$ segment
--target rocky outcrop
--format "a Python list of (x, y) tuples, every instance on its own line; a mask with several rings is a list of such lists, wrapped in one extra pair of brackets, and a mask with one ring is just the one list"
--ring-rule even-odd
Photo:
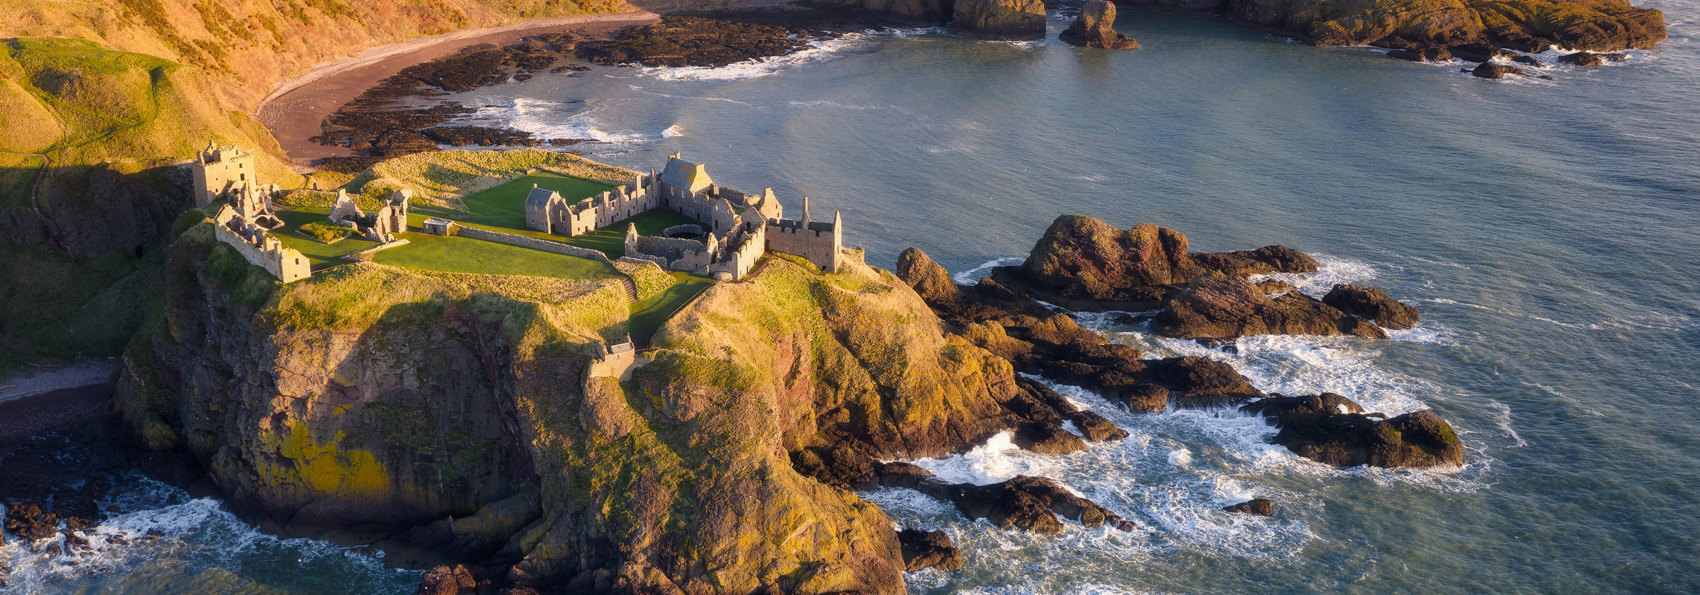
[(1259, 516), (1273, 516), (1275, 512), (1275, 506), (1273, 501), (1263, 498), (1257, 498), (1225, 507), (1222, 510), (1226, 512)]
[(1220, 340), (1260, 334), (1348, 335), (1370, 338), (1387, 338), (1386, 332), (1373, 323), (1357, 318), (1296, 291), (1272, 299), (1244, 279), (1211, 274), (1198, 277), (1165, 302), (1163, 309), (1152, 322), (1152, 329), (1159, 333), (1171, 337)]
[(1587, 67), (1600, 66), (1608, 62), (1619, 62), (1627, 59), (1627, 55), (1622, 53), (1597, 53), (1581, 51), (1561, 56), (1556, 60), (1561, 63)]
[(1469, 71), (1474, 77), (1489, 79), (1500, 79), (1506, 76), (1513, 75), (1522, 75), (1526, 74), (1524, 70), (1509, 65), (1492, 62), (1484, 62), (1473, 69)]
[(1463, 464), (1462, 444), (1449, 424), (1432, 411), (1419, 411), (1387, 419), (1380, 413), (1364, 413), (1360, 405), (1342, 396), (1327, 393), (1320, 395), (1293, 397), (1275, 397), (1246, 404), (1241, 410), (1267, 417), (1280, 429), (1273, 441), (1300, 455), (1323, 463), (1341, 467), (1360, 466), (1430, 468), (1459, 466)]
[(976, 38), (1014, 40), (1040, 39), (1045, 36), (1045, 6), (1041, 0), (956, 0), (949, 26), (951, 32)]
[(1533, 52), (1550, 46), (1599, 51), (1651, 47), (1665, 39), (1664, 17), (1659, 10), (1635, 8), (1626, 0), (1520, 0), (1512, 2), (1494, 2), (1486, 0), (1425, 0), (1411, 4), (1379, 0), (1327, 3), (1303, 0), (1126, 0), (1120, 4), (1191, 13), (1224, 13), (1240, 24), (1287, 35), (1318, 45), (1372, 45), (1394, 48), (1446, 47), (1464, 44), (1485, 44)]
[[(928, 303), (959, 335), (1013, 363), (1018, 371), (1090, 389), (1135, 411), (1164, 411), (1172, 402), (1179, 406), (1206, 406), (1240, 401), (1262, 395), (1227, 364), (1199, 356), (1143, 360), (1138, 350), (1111, 341), (1077, 325), (1070, 316), (1056, 313), (989, 278), (973, 286), (946, 286), (950, 275), (917, 249), (909, 248), (900, 257), (899, 276), (919, 290)], [(1014, 412), (1026, 412), (1033, 421), (1048, 419), (1043, 411), (1057, 411), (1080, 428), (1098, 424), (1077, 412), (1067, 401), (1037, 382), (1026, 382), (1023, 393), (1043, 402), (1023, 406), (1020, 396), (1008, 404)]]
[(1306, 273), (1318, 271), (1317, 262), (1301, 252), (1284, 246), (1268, 246), (1254, 250), (1219, 253), (1189, 253), (1187, 237), (1179, 232), (1144, 222), (1124, 231), (1095, 218), (1065, 214), (1054, 221), (1019, 267), (1001, 267), (994, 272), (994, 279), (1017, 290), (1066, 307), (1089, 310), (1139, 310), (1157, 307), (1163, 299), (1199, 274), (1213, 271), (1232, 276), (1277, 273)]
[(1060, 519), (1076, 521), (1087, 527), (1110, 526), (1128, 532), (1136, 528), (1134, 523), (1086, 499), (1075, 495), (1051, 479), (1039, 477), (1017, 476), (1006, 481), (987, 485), (949, 484), (933, 480), (922, 483), (919, 489), (924, 493), (952, 502), (963, 515), (971, 519), (985, 519), (999, 527), (1012, 528), (1039, 534), (1058, 534), (1064, 530)]
[(941, 530), (927, 531), (909, 528), (901, 530), (898, 535), (907, 571), (912, 572), (928, 568), (949, 571), (962, 570), (963, 560), (960, 551), (955, 547), (948, 534)]
[(1416, 308), (1393, 299), (1380, 290), (1374, 288), (1349, 284), (1335, 285), (1321, 301), (1346, 313), (1366, 320), (1370, 320), (1382, 327), (1396, 330), (1413, 328), (1419, 321), (1419, 315)]
[(1114, 30), (1113, 26), (1117, 16), (1115, 5), (1106, 0), (1090, 0), (1081, 7), (1081, 12), (1067, 29), (1059, 34), (1059, 40), (1078, 46), (1103, 49), (1136, 49), (1140, 47), (1136, 41)]

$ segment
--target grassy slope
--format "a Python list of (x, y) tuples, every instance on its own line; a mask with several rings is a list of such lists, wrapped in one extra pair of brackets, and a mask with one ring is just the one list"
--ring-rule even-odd
[(424, 270), (497, 275), (528, 275), (567, 279), (599, 279), (619, 277), (619, 273), (608, 264), (593, 260), (468, 238), (437, 236), (410, 232), (399, 236), (410, 241), (408, 245), (379, 252), (374, 259), (377, 263)]

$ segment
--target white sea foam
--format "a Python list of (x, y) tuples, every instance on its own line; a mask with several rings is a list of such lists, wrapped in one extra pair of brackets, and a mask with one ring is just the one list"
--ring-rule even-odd
[(1377, 270), (1370, 263), (1323, 254), (1310, 255), (1317, 261), (1319, 270), (1314, 273), (1279, 273), (1249, 276), (1249, 280), (1254, 283), (1266, 280), (1280, 280), (1294, 285), (1301, 293), (1319, 298), (1326, 294), (1334, 285), (1344, 283), (1356, 283), (1360, 284), (1377, 277)]
[(646, 67), (638, 70), (639, 75), (665, 81), (739, 81), (772, 75), (803, 66), (837, 59), (848, 53), (870, 50), (879, 37), (907, 37), (929, 31), (929, 29), (885, 29), (846, 34), (833, 39), (811, 40), (806, 48), (784, 55), (753, 59), (718, 67)]
[(210, 561), (219, 568), (241, 568), (244, 559), (255, 557), (282, 557), (298, 564), (327, 563), (341, 567), (339, 574), (359, 574), (385, 582), (417, 574), (383, 567), (380, 553), (369, 554), (321, 541), (271, 536), (241, 521), (212, 498), (192, 499), (182, 490), (136, 475), (121, 479), (127, 485), (114, 496), (98, 503), (101, 508), (116, 506), (118, 510), (92, 529), (80, 533), (87, 541), (89, 551), (65, 546), (65, 552), (54, 556), (41, 553), (52, 542), (66, 546), (66, 538), (59, 536), (29, 544), (13, 538), (0, 548), (0, 566), (9, 566), (8, 586), (21, 592), (59, 592), (94, 577), (111, 587), (120, 575), (143, 566), (187, 561), (200, 565)]
[(662, 138), (676, 138), (684, 135), (685, 133), (683, 128), (677, 124), (673, 125), (662, 131)]
[(464, 121), (496, 121), (512, 128), (530, 133), (537, 137), (547, 139), (582, 139), (617, 145), (648, 142), (670, 137), (669, 130), (678, 133), (676, 124), (652, 134), (630, 131), (612, 131), (605, 129), (595, 118), (598, 108), (594, 107), (568, 115), (563, 116), (567, 103), (518, 96), (506, 105), (492, 105), (480, 107), (477, 112)]
[(962, 285), (975, 285), (994, 268), (1002, 266), (1012, 266), (1024, 262), (1024, 257), (1005, 257), (993, 259), (970, 269), (956, 273), (952, 277), (953, 281)]

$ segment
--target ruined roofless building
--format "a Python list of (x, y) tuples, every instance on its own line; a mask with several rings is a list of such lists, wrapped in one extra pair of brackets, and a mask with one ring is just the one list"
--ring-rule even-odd
[(198, 152), (196, 160), (191, 164), (195, 188), (194, 202), (197, 208), (203, 208), (220, 199), (227, 198), (239, 192), (246, 186), (259, 190), (255, 169), (254, 156), (234, 146), (216, 147), (210, 142), (207, 148)]

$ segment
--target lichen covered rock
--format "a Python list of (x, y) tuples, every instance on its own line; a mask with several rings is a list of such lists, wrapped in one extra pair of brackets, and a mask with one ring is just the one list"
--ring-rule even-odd
[(949, 28), (952, 32), (979, 38), (1013, 40), (1039, 39), (1044, 37), (1046, 15), (1043, 0), (956, 0)]
[(1153, 321), (1153, 330), (1166, 336), (1197, 339), (1231, 339), (1243, 336), (1266, 334), (1347, 335), (1371, 338), (1387, 338), (1386, 333), (1374, 324), (1354, 317), (1324, 303), (1297, 292), (1288, 293), (1272, 300), (1264, 293), (1243, 279), (1212, 274), (1194, 279), (1185, 289), (1164, 302), (1164, 308)]
[(1117, 17), (1115, 5), (1107, 0), (1090, 0), (1081, 7), (1081, 11), (1069, 28), (1059, 34), (1059, 39), (1068, 43), (1084, 47), (1107, 49), (1136, 49), (1140, 47), (1138, 42), (1114, 30), (1113, 26)]

